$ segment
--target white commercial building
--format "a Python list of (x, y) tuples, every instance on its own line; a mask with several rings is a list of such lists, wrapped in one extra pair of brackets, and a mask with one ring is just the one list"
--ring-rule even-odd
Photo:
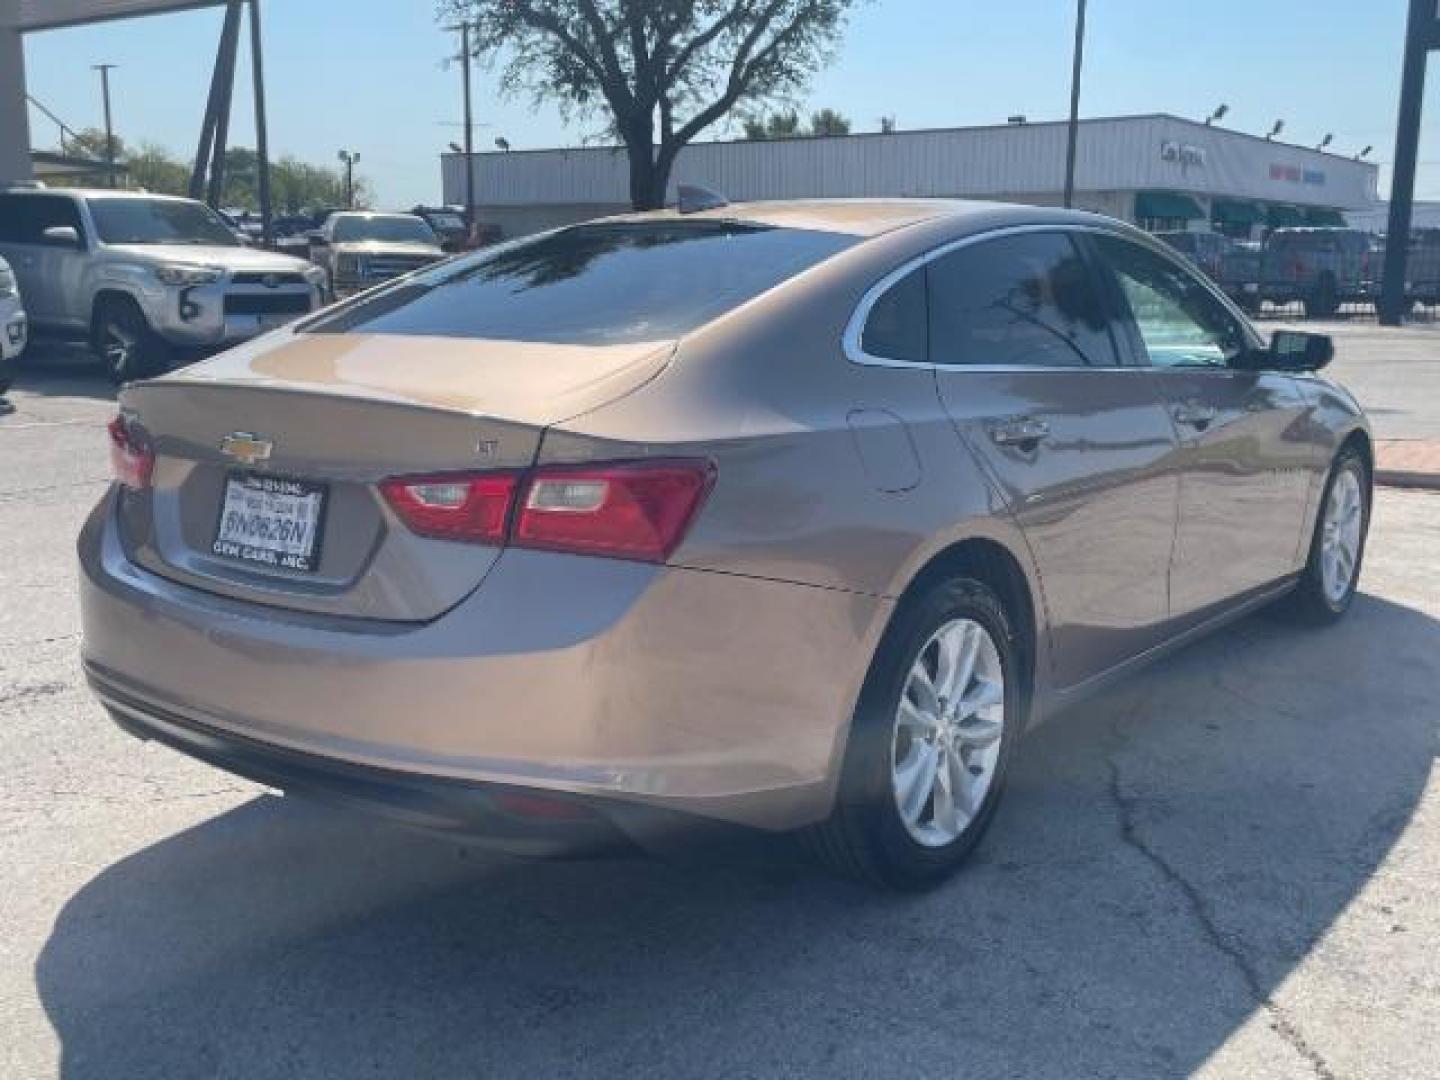
[[(1266, 228), (1299, 225), (1344, 225), (1343, 211), (1367, 208), (1377, 200), (1377, 170), (1374, 164), (1162, 114), (1086, 120), (1080, 124), (1076, 166), (1076, 205), (1157, 229), (1214, 229), (1239, 237), (1260, 236)], [(1056, 206), (1062, 202), (1067, 126), (1063, 121), (782, 140), (696, 143), (681, 151), (671, 178), (671, 201), (678, 183), (698, 184), (721, 192), (733, 201), (833, 197), (968, 197)], [(614, 147), (484, 153), (471, 157), (479, 221), (499, 226), (503, 235), (516, 235), (628, 209), (628, 170), (624, 151)], [(442, 157), (445, 202), (463, 205), (466, 195), (464, 155), (449, 154)]]

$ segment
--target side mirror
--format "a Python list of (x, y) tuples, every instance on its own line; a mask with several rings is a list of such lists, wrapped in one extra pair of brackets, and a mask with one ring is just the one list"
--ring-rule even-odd
[(1243, 370), (1258, 371), (1303, 372), (1319, 371), (1330, 363), (1334, 355), (1333, 341), (1330, 336), (1299, 331), (1277, 330), (1273, 334), (1268, 348), (1246, 351), (1231, 361), (1232, 366)]
[(323, 232), (317, 230), (309, 232), (306, 237), (311, 246), (316, 247), (324, 247), (328, 246), (328, 241)]
[(78, 230), (70, 226), (53, 226), (42, 230), (41, 239), (45, 246), (78, 249), (82, 246)]
[(1307, 372), (1320, 370), (1328, 365), (1334, 357), (1334, 345), (1331, 336), (1300, 331), (1278, 330), (1273, 333), (1268, 352), (1272, 367), (1278, 370)]

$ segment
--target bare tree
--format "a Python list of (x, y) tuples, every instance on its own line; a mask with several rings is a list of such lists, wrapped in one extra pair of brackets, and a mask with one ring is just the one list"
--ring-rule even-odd
[(637, 210), (662, 206), (676, 156), (687, 143), (738, 107), (753, 107), (792, 95), (830, 56), (853, 0), (438, 0), (438, 15), (445, 23), (469, 22), (476, 52), (503, 62), (502, 84), (508, 92), (527, 91), (538, 100), (556, 100), (568, 115), (605, 115), (628, 154), (630, 199)]

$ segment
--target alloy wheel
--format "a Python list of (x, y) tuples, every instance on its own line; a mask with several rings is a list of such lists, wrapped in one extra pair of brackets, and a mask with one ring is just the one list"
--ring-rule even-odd
[(1363, 501), (1359, 479), (1353, 469), (1346, 468), (1337, 473), (1328, 498), (1322, 527), (1321, 556), (1322, 581), (1325, 597), (1333, 604), (1341, 603), (1350, 587), (1357, 567), (1363, 520)]
[(891, 758), (892, 794), (908, 835), (926, 847), (942, 847), (956, 840), (976, 817), (995, 778), (1005, 727), (1005, 686), (999, 652), (989, 632), (975, 620), (961, 618), (945, 623), (931, 636), (912, 664), (896, 711)]
[(136, 335), (114, 321), (107, 321), (104, 325), (101, 338), (102, 354), (107, 368), (111, 374), (118, 378), (133, 371), (135, 357), (139, 343)]

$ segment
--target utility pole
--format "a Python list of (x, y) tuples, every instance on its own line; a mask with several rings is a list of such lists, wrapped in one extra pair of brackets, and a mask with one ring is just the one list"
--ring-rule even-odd
[(473, 140), (474, 127), (472, 97), (471, 58), (471, 27), (469, 21), (446, 28), (461, 34), (461, 55), (464, 128), (463, 148), (465, 175), (465, 199), (464, 218), (466, 225), (467, 242), (473, 242), (475, 219), (475, 198), (472, 156), (474, 151)]
[(347, 208), (354, 209), (354, 182), (353, 173), (354, 165), (361, 160), (361, 154), (342, 149), (338, 153), (338, 159), (345, 165), (346, 173), (346, 202)]
[(115, 164), (115, 144), (113, 130), (109, 72), (119, 66), (114, 64), (91, 65), (93, 69), (99, 71), (101, 75), (105, 130), (106, 135), (105, 158), (107, 165), (107, 185), (112, 188), (116, 186)]
[(473, 120), (472, 101), (470, 23), (462, 23), (462, 61), (464, 88), (464, 133), (466, 197), (465, 216), (468, 245), (475, 243), (475, 199), (473, 157)]
[(1069, 208), (1073, 207), (1074, 181), (1078, 130), (1078, 120), (1085, 28), (1086, 0), (1077, 0), (1077, 9), (1068, 131), (1064, 191), (1064, 207)]
[(1400, 325), (1407, 310), (1405, 283), (1426, 69), (1429, 50), (1440, 49), (1440, 9), (1435, 0), (1410, 0), (1403, 65), (1381, 297), (1378, 309), (1379, 322), (1385, 325)]

